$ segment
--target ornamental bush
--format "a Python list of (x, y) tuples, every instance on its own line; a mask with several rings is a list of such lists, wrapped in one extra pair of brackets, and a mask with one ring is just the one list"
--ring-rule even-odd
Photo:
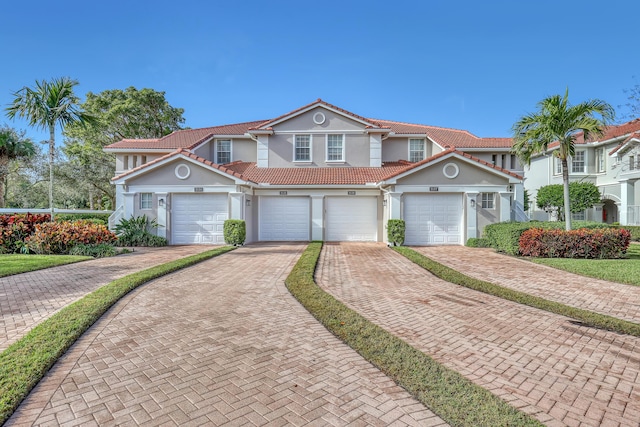
[(611, 228), (589, 229), (585, 228), (567, 231), (558, 229), (551, 229), (533, 228), (523, 232), (519, 240), (519, 250), (522, 255), (536, 257), (606, 259), (623, 257), (630, 243), (631, 234), (628, 230)]
[(224, 221), (223, 231), (225, 243), (229, 245), (238, 246), (243, 245), (246, 239), (246, 224), (244, 220), (233, 219), (229, 219)]
[(96, 224), (86, 221), (81, 220), (73, 222), (52, 222), (37, 224), (33, 234), (24, 240), (28, 249), (37, 254), (69, 254), (72, 248), (78, 244), (91, 245), (95, 245), (103, 243), (115, 243), (117, 239), (116, 235), (110, 231), (103, 225)]
[(405, 221), (400, 219), (389, 219), (387, 225), (388, 241), (389, 245), (400, 246), (404, 243), (405, 237)]
[(28, 214), (0, 215), (0, 253), (18, 253), (27, 251), (25, 244), (25, 239), (33, 233), (37, 224), (45, 223), (50, 221), (50, 214)]

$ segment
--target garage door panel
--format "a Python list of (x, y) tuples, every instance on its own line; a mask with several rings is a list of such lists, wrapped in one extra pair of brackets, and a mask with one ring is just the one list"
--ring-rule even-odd
[(405, 241), (407, 245), (441, 245), (462, 244), (462, 196), (458, 194), (412, 194), (405, 196), (404, 205), (404, 215), (406, 224)]
[(377, 241), (377, 229), (378, 225), (377, 216), (377, 197), (327, 197), (326, 202), (326, 235), (325, 237), (327, 241)]
[(266, 197), (264, 196), (260, 198), (260, 222), (259, 239), (263, 241), (309, 241), (310, 216), (310, 201), (308, 197)]
[(173, 194), (172, 199), (171, 215), (172, 219), (171, 244), (224, 244), (223, 230), (225, 221), (228, 217), (228, 194)]

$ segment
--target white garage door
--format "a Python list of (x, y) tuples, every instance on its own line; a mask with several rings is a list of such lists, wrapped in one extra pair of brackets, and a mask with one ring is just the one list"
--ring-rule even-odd
[(405, 244), (410, 245), (462, 245), (462, 196), (458, 194), (428, 194), (426, 195), (406, 195), (404, 201), (404, 216), (406, 228), (405, 235)]
[(377, 212), (378, 210), (376, 197), (326, 197), (326, 241), (377, 241)]
[(259, 240), (264, 241), (309, 241), (310, 217), (310, 202), (308, 197), (263, 197), (260, 197), (260, 208)]
[(171, 215), (172, 221), (171, 244), (224, 244), (223, 230), (224, 222), (228, 217), (228, 194), (173, 194), (171, 200)]

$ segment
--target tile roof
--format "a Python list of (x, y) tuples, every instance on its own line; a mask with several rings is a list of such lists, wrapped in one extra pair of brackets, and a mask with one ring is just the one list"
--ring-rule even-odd
[(136, 149), (166, 149), (173, 150), (181, 148), (185, 148), (189, 149), (194, 147), (205, 140), (215, 135), (242, 135), (252, 128), (265, 122), (265, 120), (248, 122), (195, 129), (180, 130), (158, 139), (125, 139), (105, 147), (107, 149), (125, 149), (129, 148)]
[[(575, 144), (582, 144), (594, 142), (600, 142), (609, 140), (640, 131), (640, 117), (624, 124), (608, 126), (600, 137), (590, 137), (585, 141), (583, 133), (579, 132), (576, 136)], [(548, 149), (553, 149), (559, 146), (559, 142), (555, 141), (549, 145)], [(623, 141), (609, 154), (612, 154), (622, 147), (625, 141)]]

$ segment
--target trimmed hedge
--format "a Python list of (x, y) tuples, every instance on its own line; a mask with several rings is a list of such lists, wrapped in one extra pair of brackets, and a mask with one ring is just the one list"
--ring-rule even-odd
[(229, 219), (224, 221), (223, 231), (225, 243), (229, 245), (238, 246), (243, 245), (246, 239), (246, 224), (244, 220), (233, 219)]
[(387, 225), (388, 242), (391, 246), (392, 243), (395, 246), (400, 246), (404, 243), (405, 237), (405, 221), (401, 219), (389, 219)]
[[(483, 238), (487, 239), (489, 247), (493, 248), (497, 251), (512, 255), (519, 255), (519, 239), (523, 232), (531, 228), (554, 229), (565, 229), (565, 222), (547, 222), (531, 221), (529, 222), (506, 222), (487, 225), (484, 230)], [(572, 225), (576, 228), (598, 229), (611, 228), (611, 225), (602, 223), (581, 221), (575, 221)]]
[(490, 247), (488, 239), (482, 238), (469, 238), (466, 243), (467, 248), (468, 247), (481, 248), (485, 248)]
[(519, 253), (524, 256), (552, 258), (577, 258), (600, 259), (623, 258), (630, 243), (631, 233), (624, 229), (580, 229), (567, 231), (555, 229), (532, 228), (523, 232), (519, 240)]
[(640, 226), (622, 226), (621, 228), (628, 230), (631, 234), (631, 240), (634, 241), (640, 241)]
[(73, 222), (79, 220), (86, 220), (93, 223), (105, 225), (108, 225), (108, 221), (110, 214), (106, 213), (104, 214), (96, 213), (90, 214), (92, 213), (72, 213), (60, 213), (55, 215), (55, 222), (62, 222), (66, 221), (69, 222)]
[(115, 243), (117, 239), (116, 235), (108, 230), (104, 225), (96, 224), (81, 220), (73, 222), (49, 222), (36, 225), (33, 234), (24, 240), (29, 250), (37, 254), (69, 254), (72, 248), (78, 244), (91, 245), (95, 245), (105, 243)]

